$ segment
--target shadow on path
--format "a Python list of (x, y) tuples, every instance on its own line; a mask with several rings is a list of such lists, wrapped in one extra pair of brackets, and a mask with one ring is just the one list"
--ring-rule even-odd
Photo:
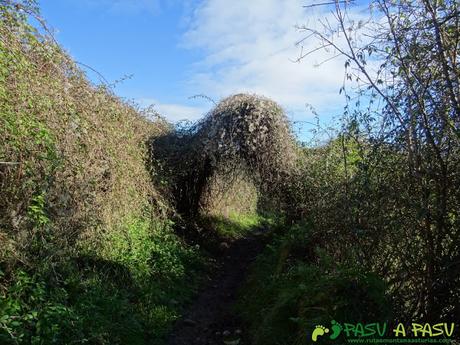
[(233, 308), (237, 298), (237, 292), (246, 279), (249, 267), (263, 248), (265, 243), (263, 236), (264, 230), (259, 229), (247, 237), (235, 240), (227, 245), (221, 258), (217, 258), (218, 262), (217, 268), (206, 287), (199, 293), (195, 301), (185, 313), (183, 318), (177, 321), (167, 343), (169, 345), (248, 345), (244, 326), (236, 315)]

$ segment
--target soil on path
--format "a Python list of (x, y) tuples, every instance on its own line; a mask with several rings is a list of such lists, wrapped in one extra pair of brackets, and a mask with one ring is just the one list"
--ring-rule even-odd
[(199, 293), (195, 301), (185, 313), (183, 318), (177, 321), (168, 340), (168, 345), (249, 345), (245, 328), (240, 319), (235, 315), (234, 306), (237, 299), (238, 290), (244, 282), (250, 265), (261, 251), (264, 245), (261, 235), (264, 231), (260, 230), (248, 237), (228, 242), (228, 248), (222, 248), (222, 256), (217, 257), (218, 265), (216, 271), (205, 288)]

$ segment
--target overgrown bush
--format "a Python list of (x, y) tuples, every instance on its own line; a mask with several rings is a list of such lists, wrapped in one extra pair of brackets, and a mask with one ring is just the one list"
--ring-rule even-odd
[[(456, 319), (460, 290), (454, 287), (460, 279), (460, 272), (454, 263), (458, 258), (458, 246), (452, 239), (458, 232), (454, 224), (459, 209), (454, 201), (450, 206), (451, 218), (450, 231), (438, 233), (431, 227), (433, 234), (432, 241), (436, 241), (438, 253), (429, 251), (430, 243), (422, 205), (417, 196), (423, 194), (407, 169), (407, 156), (392, 144), (373, 144), (362, 138), (356, 138), (345, 133), (322, 147), (304, 149), (303, 167), (291, 189), (297, 217), (308, 221), (311, 225), (316, 244), (322, 247), (337, 262), (359, 263), (365, 269), (376, 274), (386, 281), (396, 316), (403, 319), (418, 317), (428, 320), (436, 320), (440, 318)], [(433, 284), (427, 282), (427, 261), (432, 261), (436, 266), (437, 275)], [(427, 301), (427, 295), (420, 292), (429, 284), (433, 301)], [(427, 304), (431, 304), (429, 316), (426, 310)], [(455, 199), (457, 193), (453, 192), (449, 198)]]
[(278, 234), (254, 265), (248, 282), (242, 291), (239, 309), (243, 318), (249, 326), (251, 344), (258, 345), (304, 344), (311, 341), (311, 333), (316, 325), (329, 325), (331, 320), (338, 320), (352, 323), (364, 320), (388, 320), (391, 316), (391, 308), (384, 281), (371, 271), (365, 269), (353, 260), (340, 262), (331, 257), (318, 241), (310, 224), (297, 224)]
[(316, 239), (338, 263), (348, 257), (387, 281), (397, 316), (402, 319), (416, 319), (434, 322), (447, 319), (458, 322), (460, 313), (460, 265), (459, 227), (460, 199), (459, 191), (460, 139), (460, 67), (458, 59), (458, 49), (460, 38), (459, 1), (437, 1), (375, 0), (370, 3), (368, 18), (363, 18), (365, 11), (361, 11), (359, 17), (350, 7), (353, 3), (336, 1), (322, 6), (330, 6), (335, 20), (321, 22), (318, 28), (311, 24), (298, 27), (310, 39), (317, 39), (320, 49), (331, 52), (334, 58), (340, 56), (345, 59), (344, 78), (345, 82), (339, 92), (344, 93), (344, 111), (336, 134), (330, 142), (320, 147), (306, 149), (299, 173), (289, 192), (298, 218), (309, 219), (321, 235)]
[[(153, 150), (152, 161), (169, 176), (170, 185), (178, 210), (183, 214), (196, 216), (209, 200), (207, 196), (210, 186), (214, 187), (213, 192), (221, 194), (239, 178), (248, 178), (262, 193), (277, 198), (281, 195), (297, 159), (297, 149), (290, 125), (282, 108), (272, 101), (259, 95), (237, 94), (224, 99), (201, 120), (191, 126), (177, 130), (152, 140), (151, 145)], [(220, 184), (221, 192), (215, 189), (220, 186), (216, 179), (226, 182)]]
[[(27, 16), (2, 4), (0, 27), (2, 39), (0, 43), (1, 59), (1, 134), (2, 142), (0, 154), (1, 192), (1, 212), (0, 227), (3, 238), (14, 242), (19, 256), (26, 253), (32, 233), (37, 232), (43, 221), (36, 218), (37, 211), (46, 214), (61, 246), (71, 245), (83, 237), (98, 241), (101, 230), (110, 228), (126, 215), (133, 216), (142, 212), (149, 199), (160, 198), (151, 185), (149, 175), (145, 165), (146, 151), (144, 144), (147, 138), (162, 131), (161, 123), (153, 124), (141, 116), (134, 108), (115, 97), (107, 87), (91, 85), (74, 63), (49, 37), (41, 35), (26, 22)], [(42, 211), (38, 210), (37, 198), (42, 198)]]
[(97, 86), (88, 81), (84, 73), (47, 33), (46, 27), (33, 1), (0, 1), (0, 344), (132, 344), (161, 343), (173, 320), (178, 317), (182, 303), (193, 293), (194, 274), (202, 262), (198, 249), (188, 246), (173, 233), (173, 222), (166, 217), (171, 211), (166, 195), (154, 188), (150, 178), (154, 173), (148, 165), (147, 139), (169, 130), (164, 121), (151, 122), (135, 105), (127, 104), (115, 96), (108, 85)]
[(104, 248), (99, 253), (92, 251), (70, 258), (52, 266), (32, 267), (28, 271), (18, 270), (6, 274), (2, 272), (2, 281), (9, 283), (0, 297), (0, 340), (6, 344), (65, 344), (71, 343), (108, 344), (162, 344), (173, 322), (180, 314), (180, 306), (193, 295), (197, 281), (198, 272), (202, 266), (202, 260), (197, 249), (187, 248), (177, 238), (168, 224), (152, 224), (149, 219), (137, 219), (128, 221), (115, 232), (108, 235)]

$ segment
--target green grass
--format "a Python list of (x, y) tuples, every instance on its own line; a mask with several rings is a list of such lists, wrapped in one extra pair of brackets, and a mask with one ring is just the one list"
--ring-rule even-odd
[(334, 262), (320, 247), (316, 245), (308, 225), (286, 226), (279, 231), (272, 242), (258, 258), (253, 266), (248, 280), (241, 292), (238, 308), (243, 319), (249, 328), (252, 345), (297, 345), (311, 343), (311, 333), (317, 323), (329, 326), (331, 320), (342, 322), (352, 322), (366, 320), (387, 320), (390, 308), (385, 293), (385, 285), (379, 277), (364, 270), (356, 264)]
[(103, 252), (80, 251), (77, 256), (68, 258), (52, 265), (43, 262), (41, 268), (32, 270), (18, 269), (7, 274), (0, 271), (0, 278), (12, 282), (7, 290), (0, 293), (0, 344), (162, 344), (173, 322), (180, 316), (182, 306), (195, 294), (204, 260), (196, 248), (187, 246), (172, 232), (171, 224), (136, 218), (132, 218), (119, 228), (117, 232), (109, 234)]
[(246, 236), (255, 229), (262, 226), (267, 220), (266, 218), (262, 216), (255, 213), (247, 214), (242, 214), (235, 212), (230, 212), (227, 217), (221, 215), (217, 216), (207, 217), (207, 221), (211, 223), (211, 225), (219, 235), (225, 238), (233, 239), (237, 239)]

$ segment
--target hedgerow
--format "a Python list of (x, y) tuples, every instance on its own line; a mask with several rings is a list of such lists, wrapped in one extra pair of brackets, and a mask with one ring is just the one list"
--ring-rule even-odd
[(183, 301), (191, 296), (195, 280), (188, 277), (200, 267), (202, 260), (199, 250), (186, 244), (174, 234), (168, 197), (155, 188), (151, 181), (152, 172), (148, 164), (148, 140), (168, 130), (163, 120), (149, 120), (146, 113), (116, 97), (108, 85), (94, 85), (49, 33), (33, 1), (0, 1), (0, 344), (67, 344), (71, 343), (108, 344), (139, 344), (160, 342), (174, 320), (178, 317)]

